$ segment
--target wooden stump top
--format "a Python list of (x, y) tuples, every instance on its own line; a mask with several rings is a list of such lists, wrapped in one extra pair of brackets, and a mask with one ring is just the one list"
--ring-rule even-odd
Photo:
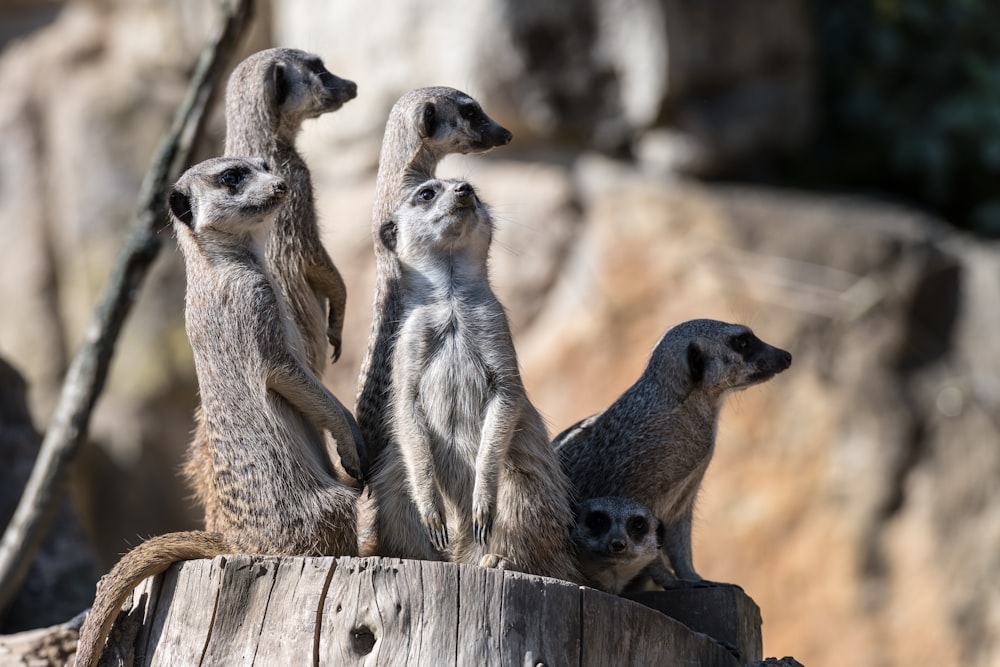
[(541, 665), (689, 665), (735, 667), (742, 662), (715, 640), (639, 603), (562, 581), (520, 573), (448, 563), (378, 558), (282, 558), (235, 555), (178, 563), (161, 576), (145, 580), (118, 618), (100, 664), (105, 665), (179, 666), (186, 665), (432, 665), (436, 666)]

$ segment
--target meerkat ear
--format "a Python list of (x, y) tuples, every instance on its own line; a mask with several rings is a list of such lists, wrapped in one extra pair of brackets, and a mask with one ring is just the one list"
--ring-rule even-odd
[(418, 133), (421, 138), (427, 138), (431, 136), (436, 132), (437, 122), (436, 105), (432, 102), (428, 102), (423, 107), (420, 118), (418, 122)]
[(397, 242), (397, 226), (395, 220), (391, 218), (382, 222), (379, 229), (379, 237), (384, 247), (391, 251), (395, 251)]
[(656, 535), (656, 541), (658, 547), (662, 548), (665, 538), (665, 527), (662, 521), (657, 520)]
[(271, 95), (277, 107), (280, 107), (287, 99), (289, 88), (286, 72), (286, 67), (283, 62), (279, 61), (272, 66), (270, 73), (270, 77)]
[(191, 206), (190, 199), (187, 194), (175, 188), (171, 190), (168, 201), (170, 212), (181, 222), (189, 227), (193, 227), (193, 212)]
[(687, 353), (687, 359), (688, 367), (692, 383), (697, 385), (704, 379), (706, 363), (706, 359), (703, 352), (695, 341), (688, 344)]

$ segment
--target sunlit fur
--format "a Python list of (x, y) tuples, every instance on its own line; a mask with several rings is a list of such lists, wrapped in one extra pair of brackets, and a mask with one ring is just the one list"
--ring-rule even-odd
[[(490, 216), (469, 185), (461, 181), (429, 181), (414, 188), (410, 197), (393, 216), (398, 228), (397, 254), (401, 268), (402, 317), (393, 361), (390, 409), (396, 446), (386, 450), (371, 480), (371, 496), (363, 494), (360, 506), (378, 505), (375, 552), (385, 555), (476, 563), (489, 553), (504, 558), (513, 569), (576, 581), (578, 576), (567, 533), (572, 522), (568, 483), (549, 444), (542, 419), (525, 394), (505, 312), (489, 286), (486, 261), (492, 232)], [(435, 193), (432, 202), (420, 199), (426, 190)]]
[[(376, 260), (376, 275), (371, 332), (359, 379), (356, 413), (373, 465), (378, 466), (378, 454), (390, 444), (391, 437), (387, 411), (387, 397), (391, 380), (392, 361), (401, 310), (401, 298), (399, 293), (400, 267), (394, 251), (382, 242), (382, 224), (389, 219), (414, 186), (434, 177), (437, 165), (446, 155), (479, 153), (507, 144), (512, 134), (487, 116), (475, 100), (463, 92), (447, 87), (427, 87), (411, 91), (402, 96), (391, 109), (386, 125), (381, 151), (372, 216), (372, 231)], [(363, 516), (359, 519), (364, 524), (370, 518)]]
[(355, 491), (337, 482), (328, 471), (320, 433), (326, 430), (348, 443), (352, 435), (338, 415), (343, 408), (312, 374), (289, 343), (297, 335), (265, 266), (264, 253), (273, 220), (288, 191), (283, 179), (267, 172), (261, 159), (216, 158), (193, 166), (177, 181), (169, 198), (172, 219), (186, 268), (185, 326), (193, 350), (201, 400), (201, 441), (213, 514), (209, 532), (174, 533), (149, 539), (125, 555), (99, 584), (94, 604), (81, 631), (77, 664), (91, 667), (97, 661), (111, 625), (128, 593), (145, 577), (164, 571), (175, 560), (239, 553), (279, 555), (356, 555)]

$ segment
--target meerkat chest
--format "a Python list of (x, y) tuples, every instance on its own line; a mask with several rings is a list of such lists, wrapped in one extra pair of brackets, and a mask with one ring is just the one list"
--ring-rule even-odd
[(466, 443), (471, 449), (478, 445), (484, 411), (494, 389), (489, 347), (489, 338), (476, 321), (449, 304), (437, 304), (414, 314), (410, 335), (419, 336), (422, 344), (410, 348), (421, 350), (421, 358), (408, 359), (419, 374), (417, 397), (420, 408), (433, 432), (441, 434), (455, 444)]

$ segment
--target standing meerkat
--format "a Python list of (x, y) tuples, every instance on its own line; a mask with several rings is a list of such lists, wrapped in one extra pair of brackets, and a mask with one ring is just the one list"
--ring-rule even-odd
[(581, 573), (586, 584), (610, 594), (621, 594), (640, 574), (647, 573), (655, 580), (661, 580), (664, 566), (660, 553), (664, 539), (664, 525), (649, 508), (629, 498), (612, 496), (587, 499), (575, 507), (576, 522), (571, 532), (571, 538), (575, 546)]
[(488, 283), (487, 260), (492, 234), (492, 219), (470, 184), (459, 180), (430, 180), (414, 188), (410, 197), (384, 225), (383, 237), (399, 259), (401, 311), (398, 343), (394, 351), (390, 405), (394, 437), (399, 446), (383, 451), (382, 465), (372, 473), (369, 497), (362, 496), (361, 504), (374, 502), (378, 507), (374, 539), (378, 554), (488, 564), (506, 563), (513, 569), (574, 581), (579, 579), (568, 535), (572, 520), (569, 484), (550, 445), (541, 416), (527, 398), (504, 310)]
[(727, 393), (766, 381), (791, 366), (791, 354), (761, 341), (748, 327), (702, 318), (681, 323), (667, 331), (657, 344), (641, 377), (609, 408), (566, 429), (553, 440), (563, 466), (580, 499), (614, 495), (630, 497), (651, 508), (665, 525), (664, 553), (676, 579), (657, 583), (674, 585), (703, 581), (693, 567), (691, 548), (692, 513), (697, 493), (714, 451), (718, 416)]
[(340, 109), (343, 104), (356, 97), (357, 84), (330, 74), (318, 56), (297, 49), (273, 48), (253, 54), (241, 62), (230, 75), (226, 95), (226, 131), (225, 156), (260, 156), (286, 181), (289, 190), (287, 200), (274, 220), (272, 237), (267, 250), (268, 264), (301, 335), (309, 368), (320, 378), (326, 365), (327, 341), (333, 346), (333, 359), (337, 359), (341, 352), (346, 296), (345, 282), (321, 242), (310, 173), (303, 159), (294, 146), (303, 121)]
[(463, 92), (447, 87), (427, 87), (413, 90), (402, 96), (392, 108), (388, 118), (381, 149), (372, 217), (372, 232), (376, 258), (376, 274), (372, 327), (368, 346), (361, 368), (356, 408), (357, 419), (373, 463), (387, 444), (389, 433), (387, 398), (391, 381), (391, 366), (401, 313), (401, 300), (398, 290), (400, 271), (398, 259), (381, 237), (382, 226), (405, 200), (409, 191), (417, 185), (434, 177), (437, 165), (446, 155), (481, 153), (510, 142), (513, 135), (485, 114), (478, 102)]
[(185, 325), (193, 349), (202, 405), (201, 414), (205, 448), (211, 473), (207, 480), (216, 510), (214, 531), (169, 534), (150, 539), (126, 554), (98, 586), (95, 603), (82, 629), (77, 664), (89, 667), (96, 662), (111, 625), (129, 591), (145, 577), (164, 571), (175, 560), (239, 553), (278, 555), (356, 555), (356, 491), (337, 482), (331, 474), (320, 434), (325, 431), (353, 446), (353, 432), (340, 415), (343, 407), (308, 369), (290, 340), (298, 336), (267, 269), (264, 254), (273, 218), (288, 190), (282, 178), (268, 173), (262, 159), (216, 158), (197, 164), (182, 175), (169, 195), (169, 208), (186, 269)]
[[(356, 96), (356, 84), (329, 73), (318, 56), (297, 49), (273, 48), (254, 53), (236, 66), (229, 78), (226, 95), (226, 155), (262, 157), (288, 186), (287, 198), (275, 218), (267, 250), (267, 263), (299, 333), (292, 343), (300, 347), (310, 370), (321, 379), (326, 365), (327, 342), (332, 343), (334, 360), (339, 358), (346, 301), (346, 285), (320, 240), (311, 177), (307, 165), (294, 146), (303, 121), (334, 111)], [(219, 505), (204, 492), (210, 487), (212, 474), (199, 412), (198, 423), (184, 472), (205, 510), (207, 528), (213, 529)], [(342, 460), (354, 457), (341, 443), (337, 453)], [(345, 409), (343, 417), (353, 423), (354, 417)], [(367, 462), (361, 461), (356, 468), (367, 469)]]

